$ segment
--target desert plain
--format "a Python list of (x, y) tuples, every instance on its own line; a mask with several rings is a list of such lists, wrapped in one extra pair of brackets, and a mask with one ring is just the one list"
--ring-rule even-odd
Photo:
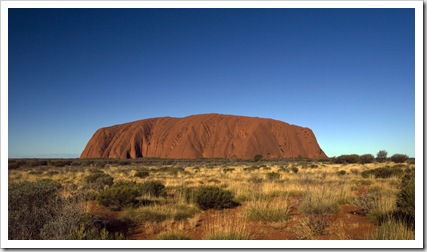
[(282, 159), (264, 159), (260, 155), (251, 160), (219, 159), (169, 159), (149, 158), (127, 159), (9, 159), (9, 199), (9, 239), (80, 239), (99, 240), (106, 239), (151, 240), (210, 240), (214, 239), (227, 240), (391, 240), (415, 239), (414, 187), (415, 159), (394, 162), (390, 159), (362, 161), (358, 155), (344, 155), (337, 158), (313, 159), (294, 158)]

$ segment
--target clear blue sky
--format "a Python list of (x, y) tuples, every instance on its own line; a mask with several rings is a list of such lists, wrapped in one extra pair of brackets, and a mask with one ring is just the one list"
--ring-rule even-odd
[(387, 150), (389, 154), (402, 153), (413, 157), (415, 152), (414, 9), (9, 9), (9, 157), (78, 157), (97, 128), (148, 118), (164, 116), (182, 117), (194, 114), (219, 113), (272, 118), (312, 129), (320, 145), (328, 156), (370, 153), (374, 155), (380, 150)]

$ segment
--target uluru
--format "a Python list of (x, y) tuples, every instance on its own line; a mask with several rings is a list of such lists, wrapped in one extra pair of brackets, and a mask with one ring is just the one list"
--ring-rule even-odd
[(327, 157), (318, 144), (315, 136), (311, 129), (290, 124), (277, 120), (253, 117), (217, 114), (203, 114), (189, 116), (182, 118), (162, 117), (146, 119), (98, 129), (87, 144), (80, 158), (118, 158), (122, 159), (146, 157), (169, 158), (228, 158), (233, 157), (241, 159), (253, 159), (255, 155), (261, 155), (265, 158), (289, 158), (293, 157), (316, 158), (323, 158)]

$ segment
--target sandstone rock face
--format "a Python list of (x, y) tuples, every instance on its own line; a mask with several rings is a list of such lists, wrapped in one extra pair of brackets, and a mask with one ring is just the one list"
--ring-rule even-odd
[(192, 115), (184, 118), (162, 117), (142, 120), (98, 129), (87, 144), (80, 158), (131, 158), (148, 157), (171, 158), (231, 158), (252, 159), (259, 154), (266, 158), (287, 158), (291, 157), (324, 158), (328, 157), (319, 146), (313, 133), (310, 129), (297, 126), (276, 120), (250, 117), (216, 114)]

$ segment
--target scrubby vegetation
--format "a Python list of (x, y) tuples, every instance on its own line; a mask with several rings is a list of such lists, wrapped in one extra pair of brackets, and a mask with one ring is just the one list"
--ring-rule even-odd
[(415, 163), (413, 159), (400, 162), (380, 153), (375, 159), (372, 155), (346, 155), (324, 160), (290, 159), (271, 159), (250, 160), (224, 159), (172, 160), (141, 158), (133, 160), (85, 159), (54, 160), (32, 159), (11, 159), (9, 163), (9, 239), (269, 239), (273, 233), (273, 239), (413, 239), (415, 230)]
[(204, 186), (200, 187), (195, 191), (194, 196), (195, 203), (203, 210), (212, 209), (221, 209), (234, 207), (238, 205), (238, 203), (234, 201), (234, 196), (232, 192), (215, 186)]
[(138, 202), (137, 197), (141, 195), (137, 187), (136, 183), (132, 182), (120, 182), (115, 184), (111, 187), (101, 192), (96, 198), (98, 202), (102, 205), (110, 208), (114, 210), (120, 210), (125, 207), (131, 205), (136, 205)]
[(401, 163), (405, 162), (410, 158), (406, 155), (402, 154), (395, 154), (389, 158), (391, 159), (391, 160), (396, 163)]

